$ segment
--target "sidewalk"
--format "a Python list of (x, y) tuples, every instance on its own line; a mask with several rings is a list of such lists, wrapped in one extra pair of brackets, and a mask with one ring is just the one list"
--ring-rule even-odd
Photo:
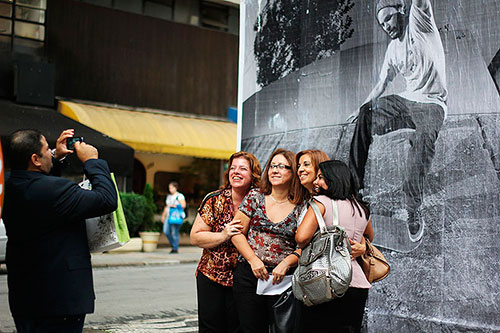
[[(96, 268), (109, 267), (132, 266), (161, 265), (185, 263), (195, 263), (199, 262), (202, 253), (202, 249), (194, 246), (179, 246), (179, 253), (173, 254), (170, 253), (171, 249), (170, 247), (160, 247), (154, 252), (117, 252), (97, 253), (91, 254), (92, 267)], [(5, 264), (0, 264), (0, 274), (6, 274), (7, 270)]]
[(92, 267), (108, 267), (131, 266), (158, 265), (188, 263), (197, 263), (201, 257), (202, 249), (194, 246), (181, 246), (179, 249), (179, 253), (171, 254), (171, 247), (160, 247), (154, 252), (120, 252), (98, 253), (92, 254)]

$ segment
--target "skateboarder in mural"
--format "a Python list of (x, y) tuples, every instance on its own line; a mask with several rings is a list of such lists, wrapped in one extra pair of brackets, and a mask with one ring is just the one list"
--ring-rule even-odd
[[(422, 202), (424, 180), (429, 169), (435, 152), (435, 142), (447, 112), (446, 100), (447, 96), (444, 51), (437, 27), (435, 23), (433, 11), (429, 0), (414, 0), (407, 8), (403, 0), (378, 0), (376, 8), (376, 18), (381, 28), (388, 34), (391, 39), (386, 51), (378, 82), (356, 114), (350, 117), (353, 121), (357, 120), (350, 148), (350, 165), (354, 172), (359, 189), (364, 189), (364, 171), (373, 134), (380, 135), (403, 128), (411, 128), (416, 130), (410, 139), (410, 144), (403, 188), (404, 205), (393, 209), (391, 218), (407, 222), (410, 241), (416, 242), (421, 239), (424, 228), (424, 222), (415, 215)], [(399, 72), (407, 83), (405, 91), (396, 95), (382, 96), (388, 84)]]

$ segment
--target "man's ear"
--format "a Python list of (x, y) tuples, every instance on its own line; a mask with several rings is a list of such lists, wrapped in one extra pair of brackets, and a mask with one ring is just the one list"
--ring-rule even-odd
[(40, 167), (42, 164), (40, 160), (40, 156), (37, 154), (32, 154), (30, 159), (30, 163), (36, 167)]

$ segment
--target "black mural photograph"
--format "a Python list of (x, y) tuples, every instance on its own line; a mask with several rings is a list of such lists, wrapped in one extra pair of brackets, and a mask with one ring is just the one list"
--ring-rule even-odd
[[(418, 242), (422, 237), (425, 225), (424, 220), (418, 218), (418, 209), (421, 205), (424, 188), (424, 180), (430, 168), (435, 151), (435, 144), (447, 110), (446, 101), (447, 95), (444, 50), (435, 21), (430, 0), (413, 0), (410, 7), (406, 10), (404, 0), (380, 0), (377, 4), (375, 12), (378, 23), (391, 40), (387, 48), (378, 81), (357, 114), (352, 115), (352, 120), (356, 123), (350, 147), (349, 162), (360, 190), (364, 191), (364, 181), (365, 167), (373, 135), (383, 135), (396, 130), (407, 128), (414, 130), (409, 139), (410, 146), (408, 153), (407, 163), (401, 192), (395, 191), (396, 199), (379, 200), (372, 205), (372, 214), (391, 217), (390, 223), (408, 227), (408, 235), (411, 242)], [(399, 73), (405, 80), (405, 90), (399, 94), (393, 94), (381, 97), (389, 84)], [(387, 202), (399, 202), (395, 207), (388, 207)]]
[(494, 277), (500, 270), (500, 231), (500, 55), (500, 2), (493, 0), (466, 1), (430, 0), (248, 0), (241, 3), (243, 31), (240, 36), (242, 84), (239, 88), (242, 117), (241, 148), (254, 154), (263, 164), (277, 147), (297, 152), (307, 149), (319, 149), (349, 165), (361, 197), (370, 207), (375, 244), (392, 264), (390, 276), (370, 288), (363, 328), (364, 332), (500, 332), (500, 281)]

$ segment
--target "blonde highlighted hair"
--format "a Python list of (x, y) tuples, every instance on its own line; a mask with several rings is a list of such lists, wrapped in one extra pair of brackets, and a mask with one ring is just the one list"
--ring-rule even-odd
[(308, 150), (303, 150), (296, 154), (296, 162), (298, 166), (300, 158), (304, 155), (308, 155), (311, 157), (311, 161), (315, 170), (316, 174), (318, 172), (319, 168), (319, 164), (322, 162), (330, 160), (330, 158), (327, 153), (321, 150), (313, 149), (306, 149)]

